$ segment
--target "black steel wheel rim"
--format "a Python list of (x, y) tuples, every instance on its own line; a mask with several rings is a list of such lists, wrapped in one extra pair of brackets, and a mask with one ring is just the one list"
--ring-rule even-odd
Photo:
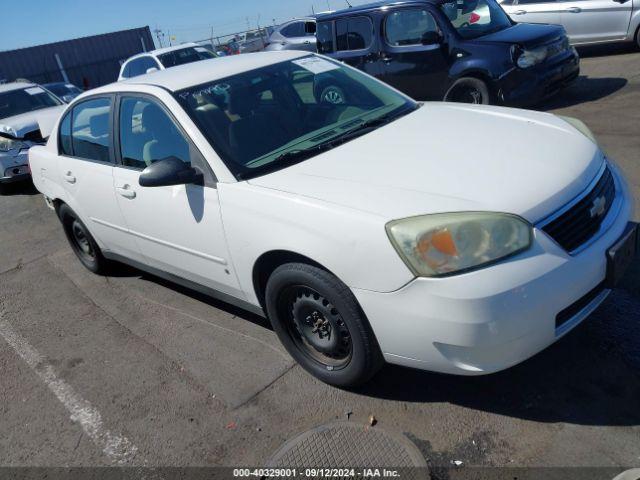
[(90, 261), (95, 260), (95, 253), (89, 240), (88, 234), (83, 225), (79, 221), (74, 219), (70, 225), (70, 237), (75, 250), (83, 257)]
[(351, 360), (353, 352), (353, 345), (350, 332), (340, 313), (328, 299), (310, 287), (300, 285), (296, 285), (284, 289), (279, 300), (281, 318), (285, 323), (287, 332), (298, 350), (306, 356), (328, 370), (338, 370), (347, 366)]

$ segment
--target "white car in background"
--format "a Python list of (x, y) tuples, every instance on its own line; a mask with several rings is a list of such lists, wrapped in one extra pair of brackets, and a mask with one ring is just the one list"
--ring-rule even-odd
[[(583, 321), (608, 295), (637, 251), (637, 224), (631, 223), (633, 199), (620, 169), (602, 153), (588, 128), (578, 120), (524, 110), (440, 103), (418, 103), (364, 73), (336, 61), (304, 52), (287, 51), (228, 57), (175, 68), (93, 90), (73, 101), (45, 145), (29, 152), (35, 184), (56, 211), (75, 254), (92, 272), (104, 272), (111, 260), (124, 262), (267, 316), (286, 349), (304, 368), (327, 383), (348, 387), (367, 381), (386, 362), (459, 375), (482, 375), (508, 368), (542, 351)], [(317, 86), (338, 81), (348, 100), (343, 104), (326, 103)]]
[(136, 55), (128, 59), (122, 64), (118, 79), (118, 81), (177, 66), (204, 60), (212, 59), (218, 57), (211, 50), (195, 43), (186, 43), (181, 45), (163, 48)]
[(513, 20), (519, 23), (537, 23), (558, 24), (564, 26), (571, 43), (575, 45), (595, 44), (609, 42), (635, 42), (640, 48), (640, 0), (563, 0), (551, 1), (529, 0), (499, 0), (500, 4)]
[(47, 90), (36, 84), (24, 83), (10, 83), (0, 85), (0, 190), (4, 184), (30, 179), (30, 172), (28, 162), (28, 152), (31, 147), (46, 142), (41, 131), (49, 131), (64, 109), (63, 102)]

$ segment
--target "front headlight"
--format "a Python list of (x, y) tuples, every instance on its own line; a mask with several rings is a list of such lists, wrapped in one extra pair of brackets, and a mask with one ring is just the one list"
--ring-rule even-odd
[(9, 139), (5, 137), (0, 137), (0, 152), (8, 152), (14, 150), (19, 150), (24, 148), (24, 144), (20, 141)]
[(538, 64), (543, 62), (547, 57), (548, 53), (547, 47), (541, 47), (529, 50), (518, 48), (514, 51), (514, 60), (516, 64), (519, 68), (526, 69), (534, 66)]
[(561, 116), (557, 116), (562, 119), (578, 130), (580, 132), (595, 143), (598, 144), (596, 137), (586, 124), (577, 118)]
[(518, 216), (500, 213), (469, 212), (428, 215), (393, 221), (387, 224), (386, 229), (391, 242), (401, 257), (416, 276), (433, 277), (448, 275), (482, 267), (531, 248), (533, 234), (531, 225)]

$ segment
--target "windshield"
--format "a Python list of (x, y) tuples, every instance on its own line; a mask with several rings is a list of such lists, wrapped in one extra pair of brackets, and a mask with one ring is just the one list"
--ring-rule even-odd
[(38, 110), (56, 106), (63, 104), (57, 98), (39, 86), (34, 86), (28, 88), (0, 93), (0, 119), (6, 118)]
[(457, 0), (444, 3), (440, 7), (448, 18), (452, 25), (463, 38), (468, 39), (473, 39), (509, 28), (512, 24), (510, 19), (501, 7), (493, 0)]
[(203, 47), (190, 47), (173, 51), (160, 55), (158, 57), (164, 67), (167, 68), (209, 59), (216, 58), (216, 55), (209, 50)]
[(83, 92), (77, 87), (71, 84), (56, 83), (58, 84), (48, 84), (44, 85), (47, 89), (56, 95), (60, 97), (71, 94), (79, 94)]
[(414, 110), (418, 104), (360, 72), (337, 63), (317, 56), (308, 56), (296, 60), (279, 63), (178, 92), (176, 97), (233, 173), (239, 179), (248, 179), (285, 167), (296, 161), (301, 161), (321, 151), (318, 147), (326, 146), (340, 138), (351, 136), (357, 128), (370, 129), (375, 120), (391, 119)]

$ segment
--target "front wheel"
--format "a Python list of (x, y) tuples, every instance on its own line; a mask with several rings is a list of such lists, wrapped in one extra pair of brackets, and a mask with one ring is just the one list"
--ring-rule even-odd
[(479, 79), (471, 77), (467, 77), (457, 80), (445, 95), (444, 101), (462, 103), (487, 105), (492, 103), (491, 93), (486, 83)]
[(354, 387), (365, 383), (379, 370), (383, 363), (381, 352), (369, 324), (351, 291), (338, 278), (322, 269), (306, 264), (293, 263), (283, 265), (276, 269), (268, 280), (265, 297), (266, 309), (275, 331), (286, 349), (303, 368), (323, 382), (340, 387)]

